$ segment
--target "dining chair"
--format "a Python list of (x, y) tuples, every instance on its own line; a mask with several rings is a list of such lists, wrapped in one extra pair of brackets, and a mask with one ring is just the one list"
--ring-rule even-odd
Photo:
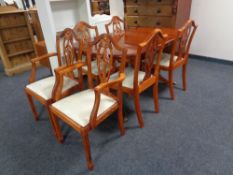
[[(54, 89), (58, 81), (57, 77), (53, 75), (48, 76), (48, 77), (36, 80), (36, 76), (38, 64), (40, 61), (47, 60), (51, 59), (58, 62), (58, 66), (55, 70), (59, 69), (60, 70), (64, 69), (66, 66), (73, 65), (76, 61), (77, 57), (80, 57), (82, 50), (77, 54), (73, 46), (74, 41), (77, 42), (76, 36), (72, 29), (67, 28), (60, 34), (56, 36), (56, 47), (57, 53), (49, 53), (38, 57), (31, 60), (32, 65), (32, 69), (31, 74), (29, 80), (29, 84), (25, 88), (25, 92), (27, 96), (29, 103), (36, 121), (39, 119), (39, 115), (36, 109), (33, 98), (37, 99), (43, 106), (45, 106), (49, 113), (49, 106), (53, 101), (53, 94), (55, 93)], [(68, 73), (64, 78), (62, 82), (62, 96), (68, 95), (78, 90), (82, 90), (83, 85), (82, 75), (76, 79), (72, 73)], [(77, 68), (81, 75), (81, 65)], [(49, 114), (49, 118), (53, 126), (53, 123)], [(76, 64), (82, 64), (78, 63)]]
[(113, 16), (110, 22), (106, 24), (105, 25), (105, 29), (108, 34), (122, 34), (127, 26), (125, 22), (121, 18), (117, 16)]
[[(93, 41), (93, 39), (99, 36), (99, 34), (97, 26), (93, 26), (83, 21), (80, 21), (78, 24), (77, 23), (73, 29), (77, 35), (79, 40), (81, 40), (82, 43), (83, 41), (83, 51), (82, 60), (85, 64), (82, 69), (83, 69), (83, 73), (86, 73), (87, 75), (88, 70), (87, 63), (86, 52), (88, 45), (89, 42)], [(96, 55), (92, 55), (92, 59), (91, 63), (92, 67), (92, 72), (93, 76), (97, 77), (98, 75), (97, 66), (95, 56)], [(94, 47), (93, 49), (95, 49)]]
[[(172, 45), (170, 54), (166, 53), (164, 53), (160, 62), (160, 70), (169, 72), (168, 73), (168, 80), (167, 80), (161, 76), (161, 80), (166, 82), (167, 83), (168, 83), (170, 95), (173, 100), (175, 99), (174, 88), (174, 82), (173, 77), (174, 71), (178, 68), (182, 67), (182, 78), (183, 90), (185, 91), (187, 87), (186, 82), (187, 66), (189, 55), (190, 47), (197, 28), (197, 26), (193, 20), (188, 20), (178, 31), (176, 38), (174, 41)], [(156, 58), (155, 61), (156, 63)]]
[[(123, 92), (134, 96), (134, 101), (136, 113), (140, 128), (144, 128), (144, 123), (143, 118), (141, 113), (139, 95), (144, 91), (150, 87), (153, 87), (153, 95), (155, 111), (159, 112), (158, 89), (159, 63), (162, 55), (163, 49), (165, 44), (166, 36), (161, 33), (161, 30), (155, 29), (150, 36), (151, 37), (146, 38), (144, 42), (143, 42), (138, 45), (136, 57), (134, 57), (134, 62), (133, 66), (129, 66), (125, 68), (126, 77), (122, 84)], [(157, 57), (158, 64), (154, 65), (153, 62), (155, 57)], [(115, 78), (116, 74), (112, 74), (111, 78)], [(143, 59), (143, 64), (141, 63)]]
[[(95, 47), (97, 51), (96, 56), (97, 61), (98, 73), (100, 84), (94, 87), (92, 82), (93, 78), (91, 71), (91, 67), (88, 63), (88, 82), (89, 88), (87, 89), (64, 98), (61, 97), (61, 90), (56, 90), (55, 101), (57, 101), (50, 106), (51, 115), (54, 123), (57, 139), (59, 142), (63, 143), (63, 136), (58, 122), (58, 118), (60, 119), (80, 133), (83, 142), (87, 164), (88, 169), (92, 170), (94, 166), (91, 156), (90, 144), (88, 134), (90, 131), (94, 129), (114, 112), (117, 111), (118, 113), (118, 124), (120, 131), (121, 135), (124, 135), (125, 131), (123, 124), (122, 105), (122, 82), (125, 77), (124, 73), (125, 59), (127, 50), (119, 47), (113, 40), (110, 35), (102, 34), (89, 44), (87, 51), (87, 58), (88, 62), (91, 62), (92, 48)], [(122, 53), (122, 57), (120, 65), (121, 66), (113, 65), (113, 48), (117, 49)], [(111, 72), (117, 70), (117, 75), (115, 79), (109, 79)], [(110, 89), (115, 84), (118, 88), (114, 94)], [(62, 74), (55, 71), (58, 77), (62, 78)], [(72, 65), (71, 68), (66, 68), (72, 71)], [(56, 86), (60, 88), (60, 85)]]

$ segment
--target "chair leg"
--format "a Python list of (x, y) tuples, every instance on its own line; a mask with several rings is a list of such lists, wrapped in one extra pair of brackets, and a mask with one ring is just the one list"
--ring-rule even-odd
[(159, 106), (158, 93), (158, 83), (155, 83), (153, 87), (153, 92), (154, 104), (155, 110), (158, 114), (159, 110)]
[(52, 125), (54, 134), (55, 134), (56, 138), (59, 143), (63, 143), (64, 142), (64, 138), (62, 134), (61, 129), (56, 116), (50, 111), (49, 107), (47, 107), (48, 112), (49, 114), (49, 118)]
[(186, 67), (187, 67), (185, 63), (182, 68), (182, 78), (183, 86), (183, 90), (186, 91)]
[(139, 94), (137, 93), (134, 94), (134, 98), (135, 108), (136, 112), (139, 124), (139, 127), (142, 128), (144, 127), (144, 123), (141, 112), (139, 98)]
[(30, 95), (26, 92), (27, 97), (30, 105), (31, 109), (32, 110), (35, 121), (38, 121), (39, 120), (39, 116), (36, 110), (36, 109), (32, 96)]
[(88, 133), (83, 133), (85, 134), (81, 134), (83, 142), (85, 154), (87, 162), (87, 166), (89, 170), (93, 170), (94, 166), (91, 156), (91, 153), (89, 140)]
[(173, 71), (171, 70), (169, 70), (168, 75), (168, 82), (170, 95), (172, 100), (176, 99), (175, 98), (173, 84)]
[(122, 107), (119, 107), (118, 112), (118, 126), (120, 130), (121, 135), (123, 136), (125, 134), (124, 121), (122, 109)]

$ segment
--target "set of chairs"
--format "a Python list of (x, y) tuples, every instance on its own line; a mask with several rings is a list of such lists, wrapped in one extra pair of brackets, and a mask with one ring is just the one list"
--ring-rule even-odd
[[(163, 53), (166, 40), (166, 36), (160, 30), (156, 29), (152, 32), (151, 36), (138, 45), (134, 64), (130, 66), (127, 60), (127, 49), (119, 45), (113, 38), (114, 34), (123, 33), (125, 24), (123, 20), (115, 16), (110, 23), (106, 24), (106, 34), (100, 35), (96, 26), (92, 26), (84, 22), (80, 22), (72, 29), (67, 28), (57, 36), (56, 43), (57, 52), (48, 54), (32, 59), (32, 71), (29, 80), (29, 84), (24, 88), (35, 119), (38, 120), (39, 116), (34, 103), (33, 97), (42, 103), (47, 109), (54, 133), (58, 142), (63, 143), (64, 140), (58, 120), (59, 119), (66, 123), (80, 133), (83, 142), (88, 169), (92, 170), (94, 166), (92, 159), (88, 134), (91, 130), (95, 128), (113, 113), (117, 111), (119, 129), (121, 136), (125, 134), (123, 115), (123, 110), (122, 93), (125, 92), (134, 96), (135, 107), (140, 128), (144, 126), (143, 118), (141, 113), (139, 99), (140, 93), (153, 86), (153, 95), (155, 107), (155, 111), (159, 113), (158, 92), (158, 83), (160, 79), (160, 70), (168, 71), (169, 76), (168, 80), (162, 79), (168, 83), (172, 100), (174, 99), (173, 80), (173, 70), (179, 67), (183, 67), (183, 89), (186, 90), (186, 68), (191, 42), (197, 27), (193, 21), (188, 21), (183, 27), (179, 29), (176, 39), (173, 43), (170, 55)], [(57, 59), (58, 66), (54, 71), (55, 75), (40, 80), (36, 80), (36, 75), (37, 63), (48, 58)], [(84, 76), (87, 77), (87, 88), (84, 88)], [(116, 59), (114, 55), (115, 50), (119, 53)]]

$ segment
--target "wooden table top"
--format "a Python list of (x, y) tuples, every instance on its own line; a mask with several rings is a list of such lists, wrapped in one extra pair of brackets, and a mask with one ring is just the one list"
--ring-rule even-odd
[[(136, 55), (137, 47), (137, 46), (150, 36), (152, 32), (155, 28), (134, 28), (132, 29), (128, 29), (123, 33), (119, 35), (116, 35), (113, 37), (118, 43), (121, 47), (124, 47), (128, 49), (127, 55), (129, 56), (133, 56)], [(167, 28), (160, 28), (160, 29), (164, 35), (165, 33), (167, 36), (166, 44), (168, 44), (175, 40), (177, 33), (177, 29)], [(118, 52), (114, 52), (115, 55), (121, 54)]]

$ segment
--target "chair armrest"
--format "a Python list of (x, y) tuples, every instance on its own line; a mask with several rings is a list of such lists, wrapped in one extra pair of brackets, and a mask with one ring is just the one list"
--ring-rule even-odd
[(33, 63), (35, 63), (45, 59), (48, 59), (50, 57), (57, 56), (57, 53), (49, 53), (44, 55), (31, 59), (32, 64)]
[(95, 96), (95, 100), (91, 114), (90, 121), (91, 128), (95, 128), (97, 124), (96, 119), (97, 121), (97, 116), (100, 103), (101, 97), (101, 93), (104, 89), (109, 88), (114, 85), (117, 84), (121, 85), (118, 88), (118, 101), (119, 105), (121, 105), (122, 97), (122, 92), (121, 88), (122, 82), (125, 78), (125, 74), (124, 73), (120, 73), (120, 77), (115, 80), (109, 82), (103, 83), (94, 88)]
[(125, 78), (125, 74), (124, 73), (120, 73), (119, 79), (118, 77), (116, 80), (114, 80), (104, 83), (102, 83), (94, 88), (95, 91), (100, 92), (106, 88), (108, 88), (116, 84), (121, 83), (122, 83), (122, 82)]
[(42, 60), (47, 59), (50, 57), (55, 56), (57, 56), (57, 53), (51, 53), (47, 54), (34, 58), (30, 60), (32, 64), (32, 68), (30, 77), (29, 79), (29, 83), (33, 83), (35, 81), (36, 77), (36, 70), (37, 66), (36, 68), (36, 63)]
[(82, 73), (80, 68), (85, 64), (82, 63), (78, 63), (68, 66), (64, 66), (57, 68), (54, 70), (56, 79), (55, 82), (55, 83), (52, 93), (52, 98), (56, 101), (62, 98), (62, 91), (64, 79), (64, 76), (68, 74), (69, 76), (69, 73), (73, 72), (73, 70), (78, 69), (80, 69), (80, 72), (79, 72), (81, 75), (79, 75), (79, 83), (81, 83), (82, 85)]

